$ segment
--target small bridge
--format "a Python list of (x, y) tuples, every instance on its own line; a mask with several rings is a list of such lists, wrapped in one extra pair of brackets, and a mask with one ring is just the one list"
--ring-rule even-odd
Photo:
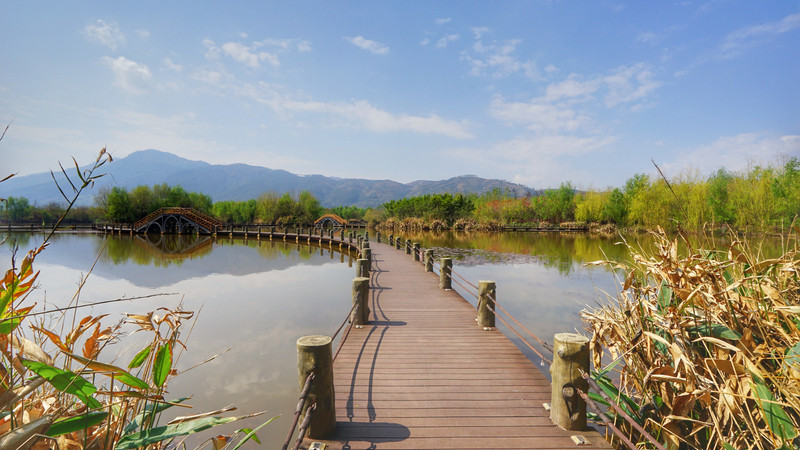
[(166, 207), (156, 210), (133, 224), (132, 232), (145, 233), (149, 231), (158, 232), (162, 234), (174, 233), (179, 234), (191, 232), (210, 234), (223, 225), (221, 221), (198, 211), (192, 208), (172, 207)]
[(339, 228), (346, 226), (349, 222), (336, 214), (325, 214), (314, 222), (314, 228), (324, 228), (328, 227)]

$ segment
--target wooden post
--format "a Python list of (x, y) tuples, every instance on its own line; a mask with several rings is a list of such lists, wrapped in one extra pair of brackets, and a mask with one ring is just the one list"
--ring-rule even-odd
[(356, 277), (363, 278), (370, 278), (370, 269), (369, 260), (363, 258), (357, 260), (356, 265)]
[(451, 278), (452, 268), (452, 258), (441, 258), (440, 265), (441, 263), (440, 280), (439, 285), (441, 289), (452, 289), (452, 282)]
[(395, 247), (397, 250), (401, 249), (402, 245), (402, 241), (400, 237), (399, 236), (395, 238)]
[(369, 231), (365, 231), (364, 240), (368, 242), (369, 240)]
[(410, 239), (406, 239), (405, 246), (405, 252), (408, 256), (409, 255), (412, 253), (412, 243)]
[(586, 393), (589, 384), (582, 376), (579, 369), (589, 373), (589, 355), (588, 338), (581, 335), (569, 333), (556, 333), (554, 339), (554, 356), (550, 371), (552, 379), (551, 390), (551, 403), (550, 418), (557, 425), (566, 430), (582, 430), (586, 428), (586, 404), (574, 389), (580, 389)]
[(358, 303), (358, 305), (353, 311), (351, 318), (352, 323), (356, 326), (362, 326), (367, 324), (369, 320), (369, 310), (368, 306), (369, 294), (369, 283), (370, 279), (366, 277), (358, 277), (353, 280), (352, 298), (354, 304)]
[(299, 386), (302, 390), (308, 376), (313, 372), (314, 376), (303, 413), (304, 417), (308, 407), (316, 403), (316, 409), (313, 413), (307, 432), (308, 437), (314, 439), (323, 439), (332, 435), (336, 427), (335, 399), (331, 347), (331, 338), (327, 336), (313, 335), (300, 338), (297, 342), (297, 362)]
[(413, 257), (414, 261), (420, 261), (420, 250), (421, 246), (420, 243), (414, 243), (413, 246)]
[(379, 230), (377, 233), (376, 231), (376, 241), (379, 243), (381, 243), (381, 234)]
[(371, 269), (372, 258), (371, 249), (368, 247), (362, 250), (362, 257), (368, 261), (368, 265)]
[(429, 273), (433, 272), (433, 263), (434, 253), (432, 249), (427, 249), (425, 252), (425, 270), (428, 274)]
[(395, 245), (394, 244), (394, 238), (393, 234), (389, 234), (388, 239), (388, 244), (391, 246)]
[(478, 325), (484, 328), (484, 330), (489, 331), (495, 327), (495, 322), (494, 305), (492, 299), (496, 299), (496, 283), (493, 281), (479, 281), (478, 319)]

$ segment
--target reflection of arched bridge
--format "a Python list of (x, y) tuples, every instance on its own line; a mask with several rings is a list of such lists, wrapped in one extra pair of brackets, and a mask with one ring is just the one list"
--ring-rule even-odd
[(336, 214), (325, 214), (314, 222), (315, 228), (324, 228), (329, 227), (338, 228), (343, 227), (349, 222)]
[(133, 226), (133, 231), (138, 233), (155, 232), (171, 234), (174, 233), (180, 234), (190, 232), (205, 233), (209, 234), (213, 233), (215, 229), (222, 226), (221, 221), (191, 208), (168, 207), (157, 210), (136, 222)]

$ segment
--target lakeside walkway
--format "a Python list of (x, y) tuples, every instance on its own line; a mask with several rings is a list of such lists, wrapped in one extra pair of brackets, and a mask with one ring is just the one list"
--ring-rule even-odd
[[(574, 432), (564, 431), (552, 423), (542, 403), (550, 402), (550, 383), (541, 371), (499, 330), (485, 331), (477, 325), (475, 308), (457, 293), (440, 289), (438, 275), (424, 272), (424, 267), (410, 256), (385, 244), (370, 242), (373, 258), (370, 295), (370, 322), (361, 329), (353, 328), (334, 364), (337, 429), (331, 440), (324, 441), (330, 450), (351, 449), (528, 449), (612, 448), (598, 433), (589, 431)], [(584, 436), (592, 444), (577, 447), (571, 438), (574, 434)]]

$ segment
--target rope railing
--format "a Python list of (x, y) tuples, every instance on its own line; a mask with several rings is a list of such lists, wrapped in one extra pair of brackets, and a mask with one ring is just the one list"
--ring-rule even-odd
[[(335, 361), (352, 329), (355, 322), (355, 320), (351, 320), (350, 325), (346, 330), (344, 335), (337, 348), (336, 352), (332, 358), (332, 361)], [(353, 312), (357, 315), (359, 311), (358, 307), (361, 302), (357, 301), (356, 302), (351, 310), (351, 315), (347, 317), (352, 317)], [(360, 298), (360, 292), (356, 299)]]
[(497, 301), (491, 294), (488, 297), (490, 301), (512, 320), (513, 322), (521, 328), (531, 337), (535, 340), (547, 350), (552, 354), (554, 349), (548, 343), (537, 336), (530, 331), (516, 319), (504, 308)]
[[(612, 409), (642, 435), (647, 440), (656, 447), (657, 450), (666, 450), (664, 446), (661, 444), (629, 415), (612, 399), (607, 395), (591, 377), (589, 374), (581, 370), (581, 374), (587, 381), (590, 387), (606, 400)], [(590, 402), (595, 405), (591, 408), (594, 410), (599, 408), (596, 404), (596, 402), (587, 395), (588, 400), (587, 405)]]
[(332, 341), (335, 340), (338, 335), (338, 334), (344, 327), (351, 318), (354, 310), (355, 310), (358, 305), (358, 303), (354, 303), (351, 309), (340, 326), (338, 328), (331, 338)]
[(479, 298), (478, 294), (471, 291), (466, 286), (462, 285), (459, 281), (455, 279), (451, 274), (456, 273), (454, 271), (449, 274), (445, 275), (447, 276), (454, 282), (468, 293), (470, 294), (477, 299), (479, 299)]
[(301, 414), (306, 402), (314, 377), (314, 373), (312, 372), (308, 376), (301, 392), (294, 416), (293, 422), (281, 449), (282, 450), (287, 450), (297, 426)]
[(610, 430), (631, 450), (640, 450), (637, 446), (630, 441), (631, 440), (615, 426), (610, 419), (589, 396), (580, 389), (574, 389), (584, 401), (601, 419)]
[(314, 403), (306, 410), (306, 414), (303, 421), (300, 426), (298, 431), (298, 435), (293, 450), (299, 449), (301, 445), (311, 421), (313, 414), (316, 409), (316, 403)]
[(535, 353), (537, 354), (542, 361), (547, 363), (548, 365), (552, 365), (552, 360), (547, 358), (533, 346), (515, 329), (508, 324), (501, 316), (497, 314), (493, 308), (489, 309), (494, 313), (496, 318), (497, 318), (504, 324), (516, 335), (521, 339), (523, 343)]

